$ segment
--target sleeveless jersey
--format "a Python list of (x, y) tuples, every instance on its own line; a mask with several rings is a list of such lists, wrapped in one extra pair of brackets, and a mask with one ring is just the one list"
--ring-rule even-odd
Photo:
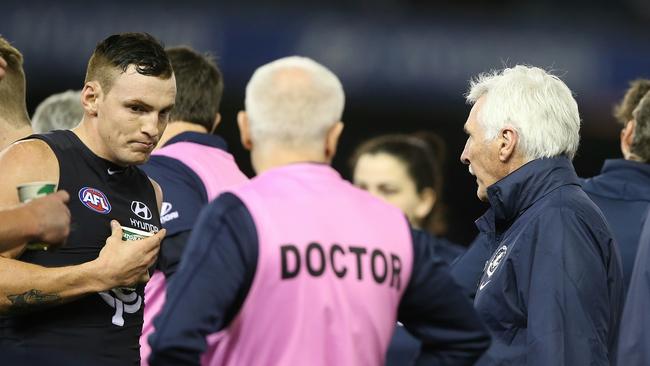
[[(164, 207), (174, 207), (179, 206), (175, 200), (181, 200), (193, 190), (191, 185), (175, 183), (184, 181), (172, 176), (185, 173), (168, 164), (165, 166), (165, 160), (156, 159), (159, 157), (167, 157), (180, 162), (198, 176), (207, 194), (206, 204), (226, 189), (249, 180), (246, 176), (240, 171), (231, 154), (222, 149), (192, 142), (183, 141), (167, 145), (152, 154), (151, 163), (157, 162), (147, 170), (155, 173), (151, 175), (161, 186), (164, 193), (163, 214), (168, 214)], [(144, 324), (140, 340), (141, 352), (141, 365), (147, 365), (147, 359), (150, 353), (148, 337), (154, 330), (153, 320), (163, 307), (166, 293), (166, 278), (163, 272), (157, 270), (145, 287), (145, 299)], [(214, 346), (214, 342), (217, 336), (214, 335), (208, 338), (208, 355)], [(176, 215), (182, 216), (190, 214), (198, 215), (198, 211), (192, 213), (180, 212)], [(157, 179), (156, 173), (165, 175)], [(208, 360), (204, 359), (202, 364), (207, 364)], [(200, 210), (201, 206), (195, 209)]]
[[(60, 167), (59, 190), (65, 190), (70, 194), (71, 232), (64, 246), (54, 251), (27, 251), (18, 259), (48, 267), (56, 267), (80, 264), (97, 258), (111, 232), (110, 220), (115, 219), (123, 226), (156, 233), (161, 226), (154, 189), (146, 174), (134, 166), (124, 168), (97, 156), (71, 131), (55, 131), (44, 135), (35, 135), (28, 137), (42, 140), (48, 144), (55, 153)], [(92, 357), (98, 364), (135, 365), (139, 363), (139, 337), (142, 330), (144, 285), (138, 285), (135, 290), (117, 289), (89, 295), (75, 301), (23, 316), (14, 316), (3, 319), (2, 342), (25, 348), (54, 348), (58, 351)]]
[(238, 314), (224, 331), (211, 360), (211, 365), (382, 365), (394, 327), (401, 297), (409, 282), (413, 263), (413, 246), (409, 227), (403, 214), (397, 209), (384, 203), (346, 182), (330, 166), (319, 164), (294, 164), (266, 171), (249, 182), (234, 188), (231, 192), (240, 198), (250, 213), (258, 234), (259, 252), (254, 278), (246, 298)]

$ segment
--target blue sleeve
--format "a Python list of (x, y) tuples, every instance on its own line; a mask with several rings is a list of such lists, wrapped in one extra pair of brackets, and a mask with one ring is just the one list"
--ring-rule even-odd
[(475, 297), (478, 285), (484, 270), (485, 264), (490, 258), (493, 253), (489, 246), (488, 235), (484, 233), (479, 233), (470, 246), (468, 250), (451, 264), (451, 274), (458, 284), (462, 286), (471, 299)]
[(648, 217), (643, 228), (632, 274), (629, 289), (621, 322), (619, 342), (618, 365), (650, 365), (650, 313), (649, 309), (650, 299), (650, 217)]
[(156, 269), (162, 271), (168, 280), (177, 270), (183, 253), (188, 243), (191, 232), (192, 231), (186, 230), (170, 236), (166, 236), (162, 243), (157, 262)]
[(462, 256), (466, 252), (467, 248), (461, 245), (455, 243), (445, 238), (437, 237), (436, 240), (436, 254), (444, 260), (446, 264), (451, 265), (454, 261)]
[[(530, 246), (528, 257), (519, 262), (517, 285), (522, 297), (522, 310), (527, 314), (527, 325), (526, 344), (527, 364), (531, 366), (561, 365), (609, 365), (615, 351), (611, 343), (616, 338), (620, 304), (616, 298), (622, 291), (622, 280), (613, 241), (604, 222), (590, 222), (570, 210), (558, 209), (545, 213), (522, 234), (522, 242)], [(609, 267), (618, 270), (613, 276), (610, 272)]]
[(186, 250), (182, 258), (179, 269), (169, 283), (166, 301), (161, 313), (154, 321), (156, 331), (148, 338), (151, 348), (150, 365), (199, 365), (200, 356), (206, 348), (205, 336), (225, 328), (238, 312), (250, 288), (255, 272), (258, 253), (258, 240), (254, 224), (249, 212), (240, 200), (234, 195), (227, 193), (220, 196), (203, 210), (193, 230)]
[(398, 318), (410, 332), (422, 342), (421, 352), (417, 364), (445, 365), (449, 364), (460, 365), (472, 365), (490, 345), (490, 338), (469, 300), (448, 273), (448, 268), (442, 259), (435, 254), (435, 247), (431, 242), (431, 236), (413, 229), (414, 262), (410, 281), (400, 303)]

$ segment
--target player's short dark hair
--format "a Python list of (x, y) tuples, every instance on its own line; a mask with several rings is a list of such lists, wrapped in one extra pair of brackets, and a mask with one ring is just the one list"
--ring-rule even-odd
[(162, 44), (152, 36), (147, 33), (122, 33), (109, 36), (97, 45), (89, 61), (85, 81), (97, 80), (106, 94), (112, 86), (115, 76), (114, 70), (124, 73), (130, 65), (134, 65), (137, 72), (142, 75), (158, 77), (164, 79), (171, 78), (173, 71), (171, 64)]
[(220, 106), (224, 86), (222, 75), (212, 56), (200, 54), (187, 47), (174, 47), (166, 50), (175, 74), (177, 88), (176, 103), (170, 115), (170, 122), (179, 121), (191, 122), (202, 126), (211, 131)]

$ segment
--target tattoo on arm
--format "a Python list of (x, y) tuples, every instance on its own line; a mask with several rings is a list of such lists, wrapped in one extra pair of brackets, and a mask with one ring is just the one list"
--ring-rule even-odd
[(36, 289), (32, 289), (22, 294), (8, 295), (7, 297), (11, 303), (11, 313), (23, 313), (41, 309), (55, 304), (61, 300), (60, 296), (56, 294), (48, 294)]

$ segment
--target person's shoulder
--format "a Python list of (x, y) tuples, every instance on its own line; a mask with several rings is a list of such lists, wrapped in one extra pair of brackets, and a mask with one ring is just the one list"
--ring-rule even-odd
[(552, 213), (560, 211), (565, 212), (574, 212), (578, 215), (584, 215), (597, 214), (598, 210), (597, 207), (589, 197), (582, 187), (578, 185), (571, 184), (558, 187), (544, 197), (539, 202), (539, 212), (542, 214)]
[(232, 213), (239, 210), (247, 210), (245, 205), (243, 201), (234, 193), (230, 191), (226, 191), (219, 195), (206, 206), (205, 210), (211, 215), (223, 215), (227, 214)]
[(19, 170), (39, 170), (49, 165), (56, 165), (58, 162), (55, 154), (51, 147), (44, 141), (39, 139), (26, 139), (14, 143), (3, 150), (0, 154), (0, 164), (5, 172), (13, 167)]
[(16, 187), (26, 183), (39, 182), (53, 182), (58, 184), (59, 178), (59, 165), (56, 155), (44, 141), (34, 139), (20, 141), (13, 144), (8, 147), (0, 153), (0, 170), (3, 174), (3, 178), (0, 182), (0, 206), (6, 207), (18, 203), (19, 199), (16, 193)]
[(605, 225), (605, 220), (602, 213), (594, 203), (589, 198), (585, 192), (580, 189), (571, 189), (563, 190), (560, 188), (544, 202), (543, 202), (533, 220), (535, 221), (550, 222), (559, 224), (584, 223), (591, 226), (598, 225)]
[(147, 162), (138, 166), (140, 169), (150, 177), (155, 179), (165, 187), (165, 189), (170, 182), (178, 183), (182, 182), (187, 184), (187, 182), (192, 180), (201, 181), (201, 180), (197, 173), (184, 162), (176, 157), (158, 154), (152, 154)]
[(0, 154), (1, 157), (10, 156), (17, 157), (23, 154), (30, 156), (34, 156), (34, 154), (40, 157), (54, 154), (51, 148), (48, 143), (41, 139), (37, 138), (27, 138), (29, 139), (20, 140), (11, 144), (4, 149)]
[(573, 245), (590, 245), (596, 242), (604, 243), (611, 241), (612, 235), (605, 218), (601, 211), (588, 197), (585, 192), (579, 189), (568, 189), (563, 192), (559, 192), (542, 207), (530, 222), (528, 222), (524, 230), (529, 233), (549, 243), (545, 247), (550, 249), (557, 245), (557, 250), (562, 250), (563, 238), (575, 238), (575, 236), (582, 236), (586, 238), (595, 240), (583, 240)]

